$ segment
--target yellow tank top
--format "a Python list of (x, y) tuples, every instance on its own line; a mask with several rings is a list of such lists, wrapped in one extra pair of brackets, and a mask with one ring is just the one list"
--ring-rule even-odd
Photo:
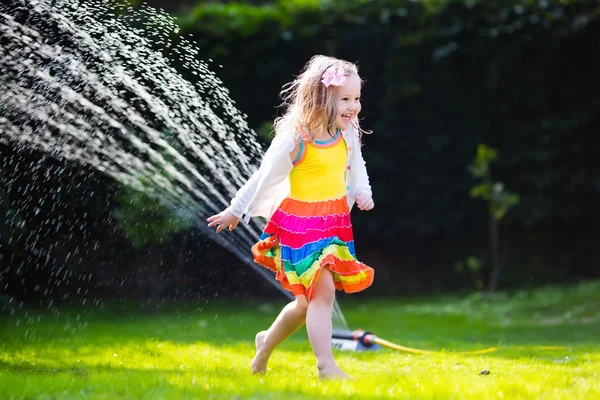
[(347, 148), (339, 129), (333, 138), (326, 141), (301, 141), (299, 154), (294, 162), (294, 166), (289, 176), (290, 184), (290, 198), (301, 201), (322, 201), (342, 198), (346, 194), (345, 171), (347, 160)]

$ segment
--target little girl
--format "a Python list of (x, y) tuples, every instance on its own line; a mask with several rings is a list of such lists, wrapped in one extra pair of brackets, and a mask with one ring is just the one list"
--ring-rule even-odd
[(209, 227), (216, 226), (217, 233), (226, 228), (233, 230), (243, 216), (246, 223), (252, 216), (262, 216), (269, 220), (258, 242), (251, 248), (255, 262), (273, 270), (282, 286), (293, 293), (296, 300), (284, 307), (269, 329), (256, 334), (256, 354), (251, 365), (253, 374), (265, 374), (269, 357), (276, 346), (306, 323), (308, 335), (316, 358), (319, 378), (350, 378), (336, 364), (331, 347), (332, 329), (332, 312), (336, 289), (351, 293), (360, 291), (372, 285), (374, 270), (356, 259), (350, 215), (350, 210), (355, 202), (360, 210), (371, 210), (374, 206), (369, 180), (361, 151), (361, 131), (358, 121), (358, 115), (361, 109), (360, 97), (362, 84), (356, 65), (346, 61), (319, 55), (313, 57), (294, 81), (284, 86), (281, 93), (286, 107), (284, 115), (275, 121), (275, 136), (258, 169), (238, 192), (228, 208), (208, 219)]

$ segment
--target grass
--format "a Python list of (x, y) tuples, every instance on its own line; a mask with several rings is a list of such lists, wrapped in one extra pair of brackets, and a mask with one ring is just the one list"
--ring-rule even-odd
[[(136, 312), (131, 305), (117, 304), (96, 309), (54, 309), (45, 313), (29, 311), (0, 318), (0, 399), (316, 399), (375, 399), (398, 398), (423, 399), (600, 399), (600, 282), (588, 282), (568, 287), (552, 287), (492, 296), (442, 297), (432, 299), (360, 300), (360, 296), (342, 296), (340, 303), (351, 327), (368, 329), (384, 339), (406, 346), (442, 351), (431, 355), (414, 355), (385, 349), (363, 352), (336, 352), (339, 365), (359, 379), (356, 383), (317, 382), (312, 353), (303, 328), (274, 352), (266, 377), (251, 376), (248, 366), (253, 354), (253, 333), (268, 326), (284, 302), (231, 304), (212, 302), (200, 305), (166, 305), (151, 313)], [(500, 345), (499, 351), (483, 355), (462, 355), (455, 352), (485, 348)], [(541, 350), (540, 345), (566, 346), (558, 350)]]

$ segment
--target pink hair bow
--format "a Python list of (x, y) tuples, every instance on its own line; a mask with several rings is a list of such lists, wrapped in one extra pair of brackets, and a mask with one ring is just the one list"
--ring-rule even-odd
[(344, 84), (346, 80), (346, 78), (343, 74), (338, 72), (336, 68), (330, 66), (325, 72), (321, 81), (327, 88), (331, 85), (336, 86), (340, 86)]

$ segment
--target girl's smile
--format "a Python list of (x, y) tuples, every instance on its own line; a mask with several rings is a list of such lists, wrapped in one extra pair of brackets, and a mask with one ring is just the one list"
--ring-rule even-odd
[(348, 129), (353, 119), (357, 117), (361, 109), (360, 97), (362, 84), (358, 75), (354, 74), (355, 75), (348, 76), (344, 84), (336, 88), (336, 105), (337, 115), (334, 124), (342, 130)]

